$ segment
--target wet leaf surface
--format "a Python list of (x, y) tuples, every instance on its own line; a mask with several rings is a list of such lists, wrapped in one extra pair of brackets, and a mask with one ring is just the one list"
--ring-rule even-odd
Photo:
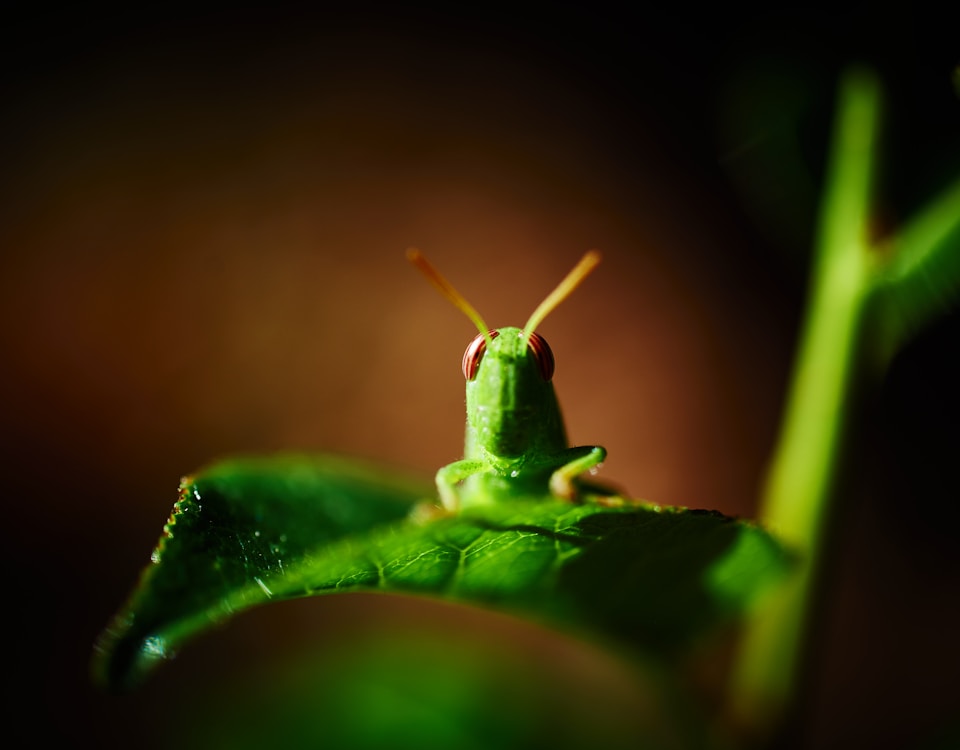
[(737, 615), (790, 565), (787, 555), (771, 537), (755, 526), (714, 513), (625, 502), (618, 506), (589, 495), (578, 505), (540, 497), (472, 508), (457, 516), (411, 517), (409, 513), (430, 495), (428, 486), (337, 458), (242, 459), (217, 465), (182, 481), (179, 499), (141, 582), (98, 642), (94, 668), (98, 678), (113, 689), (131, 686), (192, 637), (250, 607), (274, 600), (351, 591), (421, 594), (501, 609), (562, 627), (584, 629), (663, 657), (675, 654), (705, 632)]

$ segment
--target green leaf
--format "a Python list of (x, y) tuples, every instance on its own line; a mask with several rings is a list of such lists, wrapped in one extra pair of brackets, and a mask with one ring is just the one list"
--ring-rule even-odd
[(137, 590), (98, 643), (96, 673), (108, 684), (119, 688), (134, 683), (159, 661), (172, 655), (187, 639), (242, 610), (267, 601), (346, 591), (402, 592), (437, 596), (508, 610), (558, 625), (589, 630), (654, 652), (673, 653), (710, 628), (740, 612), (766, 584), (783, 574), (788, 558), (775, 541), (756, 527), (713, 513), (627, 503), (614, 507), (592, 500), (576, 505), (543, 497), (478, 507), (457, 515), (421, 520), (406, 515), (420, 496), (417, 486), (378, 474), (340, 474), (337, 470), (351, 465), (335, 459), (300, 461), (231, 462), (185, 480), (171, 519)]
[[(545, 635), (513, 621), (505, 632), (494, 627), (488, 638), (466, 619), (456, 619), (465, 629), (449, 629), (450, 622), (421, 622), (415, 630), (393, 623), (386, 632), (358, 633), (339, 643), (301, 642), (265, 665), (255, 665), (209, 691), (204, 701), (182, 701), (163, 727), (163, 747), (192, 748), (228, 747), (234, 750), (249, 748), (456, 748), (460, 750), (550, 748), (697, 748), (699, 725), (691, 716), (695, 705), (677, 700), (671, 672), (647, 668), (640, 662), (625, 664), (573, 639), (547, 638), (549, 647), (532, 647), (528, 636), (535, 632), (538, 645)], [(491, 620), (480, 618), (489, 628)]]
[(121, 688), (155, 662), (166, 658), (189, 636), (231, 616), (235, 611), (273, 598), (269, 586), (302, 561), (311, 551), (349, 534), (404, 518), (419, 500), (434, 495), (431, 483), (387, 472), (382, 468), (339, 457), (285, 455), (266, 458), (245, 458), (223, 461), (181, 481), (178, 499), (163, 534), (128, 603), (101, 636), (96, 648), (93, 669), (96, 681)]
[(878, 251), (880, 258), (875, 271), (872, 301), (883, 362), (889, 360), (904, 344), (938, 317), (954, 308), (960, 298), (960, 178), (929, 204)]

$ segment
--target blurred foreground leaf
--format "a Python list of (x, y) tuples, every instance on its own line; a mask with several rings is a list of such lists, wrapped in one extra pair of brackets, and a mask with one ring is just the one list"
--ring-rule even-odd
[(407, 515), (425, 488), (339, 459), (280, 458), (238, 461), (218, 465), (184, 480), (171, 518), (136, 591), (98, 642), (94, 672), (114, 689), (130, 686), (195, 635), (249, 607), (273, 600), (349, 591), (413, 593), (490, 606), (618, 640), (648, 652), (672, 655), (714, 626), (740, 613), (768, 583), (779, 578), (789, 564), (785, 552), (759, 528), (714, 513), (632, 504), (610, 507), (591, 500), (576, 505), (544, 498), (474, 508), (459, 515), (414, 522)]
[[(264, 666), (245, 670), (211, 692), (209, 700), (184, 705), (164, 728), (165, 746), (181, 748), (347, 747), (352, 748), (454, 748), (466, 750), (522, 748), (687, 748), (695, 745), (701, 727), (689, 718), (693, 705), (679, 702), (671, 691), (670, 676), (637, 664), (627, 665), (573, 639), (539, 633), (535, 626), (474, 611), (461, 613), (461, 618), (475, 616), (480, 622), (472, 626), (463, 618), (458, 629), (443, 615), (437, 624), (427, 620), (413, 629), (391, 622), (378, 631), (352, 634), (333, 644), (313, 640), (283, 649), (284, 655)], [(302, 605), (296, 611), (309, 620)]]

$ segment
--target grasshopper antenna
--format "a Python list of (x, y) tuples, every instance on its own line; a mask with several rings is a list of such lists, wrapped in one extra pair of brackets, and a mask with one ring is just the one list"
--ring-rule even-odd
[(489, 329), (478, 312), (429, 262), (417, 248), (409, 248), (406, 254), (408, 259), (440, 292), (446, 298), (472, 321), (489, 345), (490, 341)]
[(596, 250), (589, 250), (577, 264), (548, 296), (539, 304), (530, 317), (523, 329), (523, 335), (529, 338), (546, 316), (571, 294), (575, 290), (600, 262), (601, 254)]

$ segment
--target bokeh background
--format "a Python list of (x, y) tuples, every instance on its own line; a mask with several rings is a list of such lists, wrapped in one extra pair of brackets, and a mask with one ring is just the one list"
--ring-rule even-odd
[[(205, 701), (222, 675), (240, 675), (305, 640), (321, 640), (333, 654), (364, 633), (455, 631), (488, 649), (502, 641), (535, 666), (595, 691), (628, 695), (617, 663), (541, 631), (430, 603), (367, 597), (294, 603), (253, 613), (188, 652), (137, 696), (107, 697), (88, 687), (87, 663), (94, 638), (136, 580), (170, 510), (179, 476), (223, 455), (289, 450), (341, 451), (430, 474), (461, 451), (464, 392), (458, 364), (472, 326), (405, 263), (404, 248), (417, 245), (494, 325), (518, 324), (589, 247), (603, 250), (602, 267), (540, 327), (558, 358), (556, 382), (572, 441), (608, 447), (603, 475), (641, 498), (751, 517), (776, 432), (800, 315), (837, 75), (851, 62), (865, 61), (883, 74), (888, 102), (878, 233), (896, 226), (960, 170), (960, 45), (943, 12), (857, 7), (830, 11), (650, 11), (601, 2), (544, 8), (368, 4), (361, 10), (306, 5), (224, 9), (148, 4), (125, 10), (13, 8), (2, 25), (3, 93), (0, 126), (0, 299), (3, 485), (8, 681), (39, 718), (19, 723), (27, 738), (144, 747), (164, 744), (166, 718)], [(864, 406), (801, 745), (823, 747), (872, 736), (900, 741), (934, 734), (956, 700), (958, 559), (950, 531), (956, 525), (957, 369), (947, 355), (960, 342), (955, 315), (904, 353)]]

